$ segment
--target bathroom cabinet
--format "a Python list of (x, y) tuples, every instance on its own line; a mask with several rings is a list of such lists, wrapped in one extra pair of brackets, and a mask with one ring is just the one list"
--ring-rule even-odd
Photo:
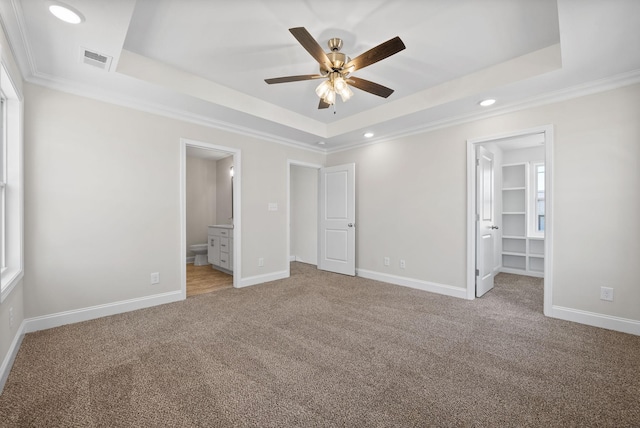
[(208, 260), (212, 265), (213, 268), (229, 273), (233, 273), (233, 226), (229, 225), (217, 225), (208, 227)]

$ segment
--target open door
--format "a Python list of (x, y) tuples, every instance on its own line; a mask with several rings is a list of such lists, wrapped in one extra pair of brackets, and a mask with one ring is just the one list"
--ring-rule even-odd
[(318, 248), (318, 268), (324, 270), (347, 275), (355, 276), (355, 163), (320, 169), (319, 210), (318, 223), (319, 227)]
[(476, 182), (477, 186), (476, 221), (476, 297), (480, 297), (494, 287), (494, 252), (495, 232), (499, 227), (495, 225), (494, 194), (494, 155), (482, 146), (478, 146), (476, 152)]

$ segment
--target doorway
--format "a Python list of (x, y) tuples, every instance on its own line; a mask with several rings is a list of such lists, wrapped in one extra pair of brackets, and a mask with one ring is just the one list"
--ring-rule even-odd
[[(553, 213), (552, 200), (553, 131), (552, 125), (488, 137), (467, 140), (467, 215), (467, 298), (473, 300), (476, 296), (478, 268), (477, 260), (486, 260), (482, 255), (490, 250), (494, 253), (488, 259), (493, 260), (494, 272), (503, 272), (544, 277), (544, 314), (549, 316), (552, 304), (552, 271)], [(496, 173), (498, 186), (493, 188), (498, 195), (494, 213), (495, 227), (499, 232), (492, 248), (483, 247), (478, 237), (479, 231), (477, 216), (479, 206), (478, 199), (480, 195), (477, 184), (482, 184), (476, 175), (476, 157), (481, 147), (492, 153), (496, 158)], [(536, 173), (543, 172), (542, 184), (535, 188), (544, 190), (544, 212), (540, 215), (535, 213), (536, 204), (541, 202), (530, 188), (536, 181)], [(518, 159), (526, 153), (540, 153), (538, 159)], [(524, 150), (516, 156), (516, 149)]]
[[(200, 283), (199, 287), (215, 286), (213, 282), (223, 280), (215, 276), (214, 268), (212, 248), (209, 241), (213, 234), (217, 238), (213, 241), (218, 243), (218, 228), (225, 236), (219, 240), (225, 247), (215, 246), (220, 251), (225, 251), (225, 264), (216, 269), (228, 277), (232, 275), (233, 288), (240, 285), (241, 259), (241, 154), (238, 149), (192, 140), (180, 139), (180, 227), (181, 233), (180, 256), (181, 288), (182, 297), (187, 298), (187, 257), (190, 252), (190, 240), (207, 242), (207, 259), (197, 270), (196, 276)], [(203, 189), (200, 197), (190, 198), (207, 207), (189, 206), (187, 194), (194, 188), (187, 188), (187, 170), (189, 164), (193, 169), (210, 170), (215, 175), (206, 183), (202, 184)], [(206, 213), (199, 216), (196, 226), (190, 227), (188, 220), (188, 206), (191, 212), (200, 209)], [(206, 175), (201, 175), (198, 179), (206, 180)], [(223, 199), (218, 205), (217, 196)], [(195, 272), (191, 265), (190, 276)], [(190, 185), (194, 187), (193, 176)]]
[[(286, 256), (289, 261), (306, 263), (317, 266), (318, 234), (318, 184), (319, 171), (323, 166), (288, 159), (287, 180), (287, 234), (287, 251)], [(290, 276), (290, 264), (287, 264), (287, 276)]]

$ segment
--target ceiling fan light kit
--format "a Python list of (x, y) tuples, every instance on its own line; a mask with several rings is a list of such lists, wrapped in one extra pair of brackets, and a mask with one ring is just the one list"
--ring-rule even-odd
[(317, 86), (315, 91), (320, 100), (318, 108), (323, 109), (335, 104), (336, 94), (340, 96), (343, 102), (348, 101), (353, 95), (352, 86), (369, 93), (385, 98), (392, 94), (393, 90), (373, 82), (351, 76), (353, 72), (386, 58), (406, 48), (399, 36), (391, 39), (352, 59), (340, 51), (343, 45), (342, 38), (333, 38), (328, 41), (330, 52), (325, 53), (317, 42), (304, 27), (296, 27), (289, 30), (303, 47), (319, 62), (320, 74), (291, 76), (277, 78), (265, 79), (266, 84), (272, 84), (315, 79), (326, 79)]

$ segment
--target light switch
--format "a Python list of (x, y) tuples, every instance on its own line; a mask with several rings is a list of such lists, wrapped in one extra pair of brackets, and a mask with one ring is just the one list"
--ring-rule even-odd
[(278, 204), (276, 203), (269, 203), (268, 206), (268, 211), (277, 211), (278, 209)]

